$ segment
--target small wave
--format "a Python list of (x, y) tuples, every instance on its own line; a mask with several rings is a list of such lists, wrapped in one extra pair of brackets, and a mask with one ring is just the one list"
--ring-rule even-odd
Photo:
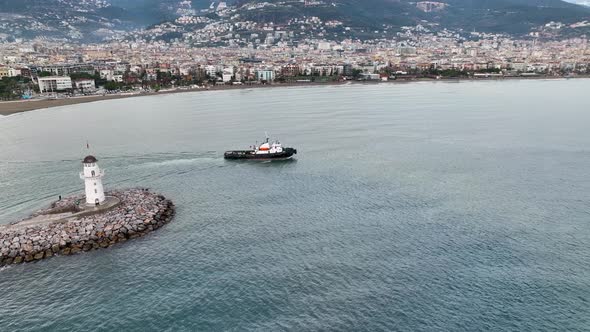
[(139, 167), (146, 167), (167, 166), (176, 165), (189, 164), (201, 162), (212, 162), (218, 160), (217, 158), (207, 157), (203, 157), (201, 158), (181, 158), (164, 160), (147, 162), (136, 166)]
[(65, 159), (61, 160), (39, 160), (35, 161), (27, 160), (0, 160), (0, 164), (25, 164), (29, 165), (40, 164), (47, 164), (54, 163), (67, 162), (80, 161), (77, 159)]

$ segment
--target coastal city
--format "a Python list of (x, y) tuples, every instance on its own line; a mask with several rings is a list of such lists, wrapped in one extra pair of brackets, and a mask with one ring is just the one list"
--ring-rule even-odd
[[(433, 30), (427, 25), (405, 26), (398, 32), (389, 37), (385, 35), (370, 39), (348, 38), (327, 38), (326, 32), (336, 27), (347, 32), (339, 21), (323, 21), (317, 17), (295, 20), (289, 26), (268, 24), (255, 28), (255, 22), (209, 23), (208, 17), (184, 15), (175, 20), (175, 24), (167, 23), (129, 33), (100, 42), (86, 44), (50, 38), (7, 41), (0, 43), (0, 98), (8, 100), (51, 98), (69, 98), (77, 96), (150, 93), (167, 90), (200, 89), (213, 87), (323, 83), (350, 81), (377, 82), (401, 80), (434, 79), (532, 77), (572, 77), (590, 74), (590, 50), (586, 36), (563, 39), (550, 37), (552, 32), (564, 28), (562, 23), (551, 22), (521, 39), (502, 34), (441, 30)], [(202, 24), (203, 28), (165, 40), (160, 37), (187, 24)], [(223, 2), (216, 10), (227, 11)], [(264, 31), (245, 35), (244, 31)], [(198, 41), (206, 39), (209, 43), (203, 44)], [(305, 34), (314, 30), (316, 34)]]
[(590, 241), (590, 0), (0, 0), (0, 332), (75, 331), (287, 331), (555, 331), (590, 332)]

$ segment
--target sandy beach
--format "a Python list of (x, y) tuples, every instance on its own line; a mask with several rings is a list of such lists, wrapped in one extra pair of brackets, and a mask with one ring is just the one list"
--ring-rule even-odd
[(7, 115), (39, 109), (83, 103), (103, 100), (125, 98), (138, 96), (142, 95), (107, 95), (103, 96), (89, 96), (58, 99), (29, 100), (9, 101), (0, 103), (0, 115)]
[[(219, 87), (212, 87), (208, 89), (186, 89), (168, 90), (156, 92), (103, 95), (73, 97), (58, 99), (48, 99), (24, 100), (0, 102), (0, 115), (7, 115), (40, 109), (77, 104), (92, 102), (104, 100), (117, 99), (138, 97), (154, 95), (159, 95), (175, 93), (190, 92), (213, 90), (220, 89)], [(227, 86), (229, 87), (223, 87), (223, 89), (231, 89), (235, 87)]]
[(312, 83), (286, 83), (267, 85), (258, 84), (252, 85), (235, 85), (211, 86), (204, 88), (162, 90), (157, 92), (103, 95), (74, 97), (59, 99), (48, 99), (26, 100), (8, 101), (0, 102), (0, 115), (9, 115), (29, 111), (47, 108), (70, 105), (106, 100), (138, 97), (191, 92), (246, 89), (282, 87), (305, 86), (330, 85), (335, 85), (346, 84), (347, 80), (342, 82)]

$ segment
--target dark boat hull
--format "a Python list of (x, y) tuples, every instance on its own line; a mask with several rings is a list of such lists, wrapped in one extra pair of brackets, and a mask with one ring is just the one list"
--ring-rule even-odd
[(224, 159), (237, 160), (282, 160), (290, 158), (295, 154), (297, 154), (297, 150), (292, 148), (284, 148), (282, 153), (262, 154), (257, 154), (252, 150), (244, 150), (228, 151), (224, 153)]

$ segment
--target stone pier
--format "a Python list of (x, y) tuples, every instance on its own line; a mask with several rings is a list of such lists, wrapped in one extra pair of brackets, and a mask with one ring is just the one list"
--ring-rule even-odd
[(174, 204), (163, 196), (153, 193), (146, 189), (130, 189), (106, 193), (108, 198), (102, 206), (85, 206), (83, 196), (68, 197), (52, 204), (50, 208), (38, 211), (29, 218), (9, 225), (0, 226), (0, 266), (33, 261), (51, 257), (55, 255), (71, 255), (79, 252), (109, 247), (117, 243), (142, 236), (161, 227), (172, 220), (175, 211)]

